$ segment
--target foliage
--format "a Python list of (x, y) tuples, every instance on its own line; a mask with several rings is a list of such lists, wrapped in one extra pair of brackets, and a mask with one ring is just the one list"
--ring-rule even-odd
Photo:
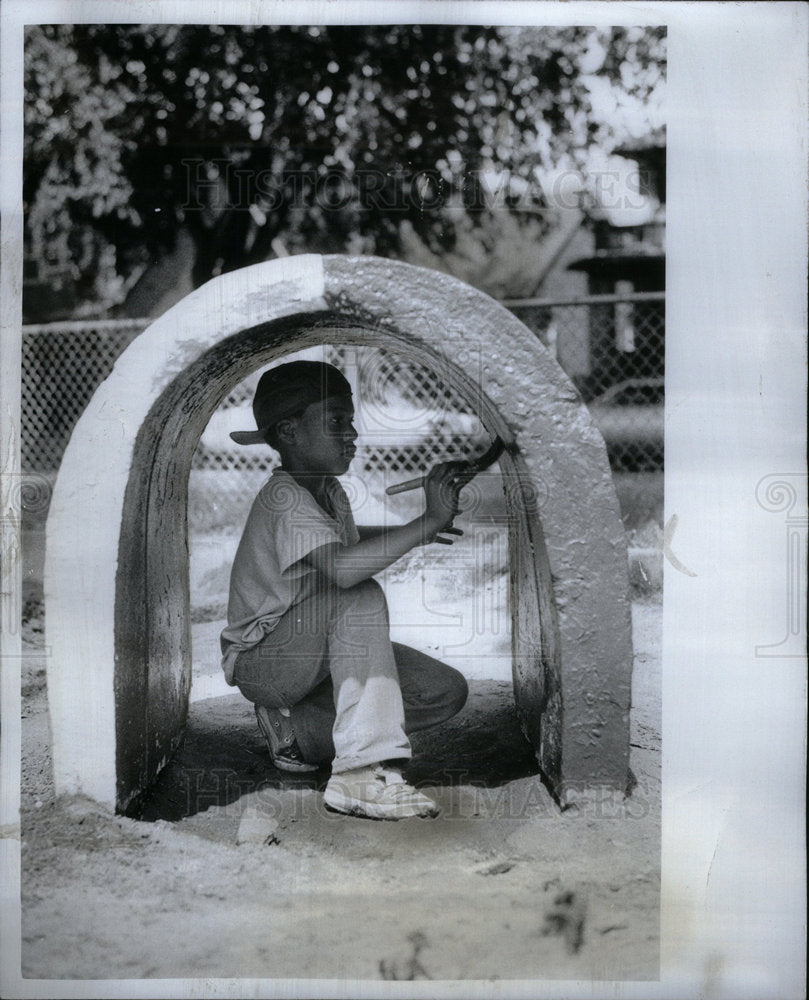
[(515, 212), (501, 209), (473, 215), (459, 205), (448, 207), (444, 216), (453, 227), (454, 239), (452, 248), (438, 253), (431, 250), (425, 241), (420, 239), (410, 222), (402, 223), (399, 233), (400, 244), (398, 255), (409, 263), (445, 272), (459, 278), (497, 298), (519, 298), (533, 295), (537, 285), (537, 251), (553, 223), (549, 221), (550, 210), (540, 214), (523, 216)]
[(660, 85), (664, 35), (655, 29), (597, 31), (583, 28), (526, 29), (461, 26), (250, 27), (185, 25), (45, 25), (28, 29), (26, 56), (26, 167), (24, 188), (27, 250), (41, 274), (72, 281), (78, 300), (99, 309), (121, 299), (143, 268), (172, 248), (181, 227), (193, 235), (196, 252), (194, 282), (277, 253), (305, 251), (402, 253), (402, 233), (411, 234), (429, 254), (442, 256), (456, 248), (459, 233), (487, 223), (492, 208), (486, 176), (500, 177), (500, 205), (517, 219), (497, 225), (526, 228), (519, 238), (535, 235), (548, 208), (536, 183), (537, 171), (560, 165), (581, 166), (591, 143), (610, 143), (610, 124), (593, 116), (591, 81), (641, 103)]

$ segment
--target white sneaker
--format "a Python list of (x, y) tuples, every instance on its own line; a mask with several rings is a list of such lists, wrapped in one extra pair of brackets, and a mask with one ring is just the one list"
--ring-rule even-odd
[(370, 818), (395, 820), (416, 817), (432, 817), (438, 815), (439, 809), (434, 801), (406, 782), (399, 772), (379, 765), (354, 769), (332, 775), (325, 789), (324, 797), (327, 807), (343, 813)]

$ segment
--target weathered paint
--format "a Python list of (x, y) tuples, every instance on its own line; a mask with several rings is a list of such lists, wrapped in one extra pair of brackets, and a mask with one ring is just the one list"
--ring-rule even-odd
[(249, 372), (288, 352), (325, 341), (386, 346), (439, 370), (473, 404), (487, 428), (516, 447), (501, 460), (509, 515), (515, 698), (520, 716), (548, 781), (563, 799), (571, 789), (599, 784), (625, 787), (628, 773), (628, 719), (632, 660), (625, 542), (604, 445), (571, 383), (532, 333), (495, 301), (447, 275), (373, 258), (299, 256), (265, 263), (215, 278), (159, 318), (125, 352), (80, 419), (63, 460), (49, 518), (46, 574), (47, 640), (52, 652), (48, 674), (57, 792), (81, 792), (122, 809), (152, 781), (182, 735), (190, 682), (186, 493), (191, 457), (210, 415), (230, 388)]

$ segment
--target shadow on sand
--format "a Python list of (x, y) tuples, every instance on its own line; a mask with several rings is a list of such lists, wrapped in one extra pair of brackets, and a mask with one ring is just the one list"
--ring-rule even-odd
[[(251, 793), (264, 789), (323, 788), (330, 774), (327, 768), (309, 775), (295, 776), (276, 770), (270, 763), (266, 746), (256, 726), (252, 705), (239, 694), (192, 703), (183, 742), (150, 791), (128, 813), (134, 818), (146, 821), (175, 821), (201, 813), (210, 808), (226, 806)], [(415, 734), (412, 740), (414, 756), (406, 772), (410, 781), (421, 786), (473, 785), (493, 787), (538, 773), (534, 752), (523, 736), (516, 717), (510, 682), (472, 679), (468, 701), (461, 713), (440, 728)]]

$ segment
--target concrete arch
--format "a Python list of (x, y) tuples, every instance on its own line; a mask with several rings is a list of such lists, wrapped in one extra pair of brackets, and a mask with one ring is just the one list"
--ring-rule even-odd
[(625, 539), (604, 446), (572, 384), (534, 335), (496, 301), (449, 276), (384, 259), (305, 255), (259, 264), (213, 279), (160, 317), (126, 350), (79, 420), (63, 458), (49, 514), (45, 582), (48, 676), (57, 793), (81, 793), (123, 810), (152, 782), (180, 739), (187, 712), (191, 658), (188, 607), (187, 488), (191, 457), (203, 428), (228, 389), (252, 370), (294, 350), (326, 341), (386, 346), (437, 369), (474, 405), (486, 428), (517, 444), (515, 453), (501, 459), (509, 516), (514, 688), (519, 715), (546, 778), (562, 799), (573, 789), (601, 784), (625, 789), (628, 776), (630, 682), (632, 659)]

